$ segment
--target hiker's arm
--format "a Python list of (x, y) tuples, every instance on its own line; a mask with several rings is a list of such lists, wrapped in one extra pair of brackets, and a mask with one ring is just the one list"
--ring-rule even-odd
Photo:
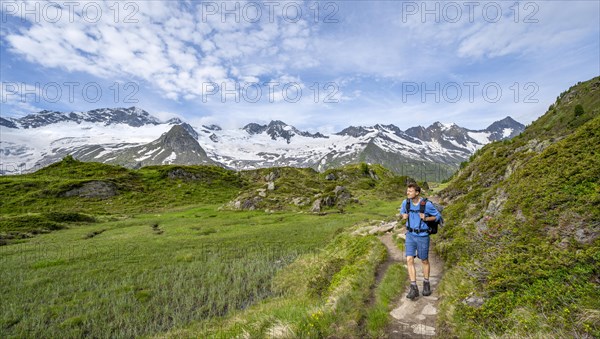
[(439, 211), (435, 208), (431, 202), (427, 202), (426, 207), (425, 213), (426, 215), (426, 220), (428, 221), (432, 221), (434, 220), (439, 221), (440, 215)]
[(406, 201), (404, 201), (400, 209), (400, 213), (401, 213), (402, 220), (406, 220), (408, 217), (408, 213), (407, 209), (408, 207), (406, 205)]
[(397, 217), (401, 219), (402, 220), (406, 220), (408, 216), (408, 214), (405, 214), (400, 211), (399, 212), (396, 216)]

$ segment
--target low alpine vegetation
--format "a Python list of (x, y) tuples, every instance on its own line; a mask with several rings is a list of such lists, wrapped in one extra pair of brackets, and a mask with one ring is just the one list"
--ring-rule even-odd
[[(489, 337), (498, 336), (521, 337), (600, 337), (600, 256), (600, 210), (592, 206), (600, 206), (600, 158), (597, 153), (600, 140), (600, 78), (596, 78), (572, 88), (562, 94), (548, 112), (512, 141), (491, 144), (481, 149), (440, 194), (446, 200), (448, 207), (444, 212), (448, 225), (442, 230), (438, 250), (445, 259), (449, 269), (442, 284), (443, 299), (440, 323), (446, 329), (458, 337)], [(587, 107), (582, 111), (578, 106)]]

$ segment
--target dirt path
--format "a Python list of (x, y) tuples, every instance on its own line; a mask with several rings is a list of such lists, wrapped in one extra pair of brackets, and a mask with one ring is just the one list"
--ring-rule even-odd
[[(431, 240), (429, 257), (430, 261), (430, 279), (432, 294), (426, 297), (422, 295), (423, 278), (422, 263), (419, 259), (414, 260), (417, 273), (417, 283), (420, 293), (419, 297), (412, 301), (406, 298), (409, 287), (408, 283), (405, 290), (393, 304), (394, 308), (390, 313), (392, 319), (390, 324), (386, 330), (387, 338), (419, 338), (444, 337), (436, 329), (436, 321), (439, 303), (438, 285), (443, 275), (443, 263), (441, 259), (433, 250), (435, 243), (435, 235)], [(386, 247), (388, 254), (387, 260), (377, 268), (375, 282), (371, 295), (366, 303), (367, 308), (374, 303), (374, 290), (380, 283), (390, 265), (394, 263), (402, 263), (406, 270), (406, 260), (405, 253), (398, 248), (393, 239), (393, 233), (403, 238), (405, 237), (405, 228), (396, 222), (388, 223), (381, 222), (379, 226), (375, 224), (358, 229), (353, 234), (364, 235), (377, 233), (382, 234), (378, 238)], [(437, 202), (437, 197), (431, 197), (432, 201)]]
[(385, 233), (385, 234), (379, 237), (380, 241), (386, 246), (388, 253), (388, 257), (391, 261), (396, 262), (406, 262), (404, 253), (398, 248), (394, 242), (392, 237), (392, 233)]
[[(426, 297), (422, 295), (423, 274), (421, 261), (418, 259), (414, 260), (417, 273), (417, 283), (420, 294), (418, 298), (412, 301), (406, 298), (408, 291), (408, 283), (404, 292), (396, 302), (394, 308), (391, 312), (392, 320), (387, 332), (389, 338), (424, 338), (438, 336), (441, 334), (436, 331), (436, 321), (439, 302), (438, 285), (443, 275), (443, 263), (440, 257), (433, 251), (435, 238), (433, 236), (430, 248), (429, 258), (430, 260), (430, 281), (432, 290), (432, 294)], [(388, 254), (391, 261), (399, 262), (403, 262), (406, 268), (406, 262), (405, 255), (394, 243), (391, 233), (387, 233), (379, 237), (388, 250)], [(404, 230), (401, 229), (399, 235), (404, 238)]]

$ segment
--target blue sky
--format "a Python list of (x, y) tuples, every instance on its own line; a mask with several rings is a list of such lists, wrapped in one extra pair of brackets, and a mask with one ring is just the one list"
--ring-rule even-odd
[(240, 127), (249, 122), (266, 122), (277, 119), (310, 131), (332, 132), (351, 125), (394, 124), (404, 129), (417, 125), (428, 125), (436, 121), (453, 122), (471, 129), (482, 128), (508, 115), (526, 124), (542, 115), (558, 94), (579, 81), (584, 81), (600, 74), (600, 3), (596, 1), (469, 1), (465, 2), (405, 1), (125, 1), (2, 1), (0, 37), (1, 117), (17, 117), (44, 109), (64, 111), (83, 111), (101, 107), (139, 107), (162, 119), (178, 117), (196, 124), (216, 123), (226, 127)]

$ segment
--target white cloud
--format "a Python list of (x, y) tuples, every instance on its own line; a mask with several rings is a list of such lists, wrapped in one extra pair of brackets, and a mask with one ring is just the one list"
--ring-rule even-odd
[[(515, 58), (538, 66), (546, 59), (590, 39), (598, 39), (598, 3), (586, 1), (548, 1), (544, 2), (519, 3), (520, 13), (515, 15), (515, 2), (490, 2), (502, 7), (503, 17), (497, 22), (490, 22), (493, 14), (483, 15), (482, 7), (487, 3), (478, 3), (471, 21), (465, 3), (457, 2), (464, 10), (458, 22), (451, 22), (442, 12), (437, 23), (433, 15), (422, 16), (420, 7), (417, 14), (403, 17), (403, 2), (354, 2), (340, 7), (340, 13), (344, 18), (343, 23), (333, 25), (317, 37), (316, 48), (322, 54), (321, 63), (334, 74), (342, 72), (400, 79), (429, 77), (433, 74), (439, 78), (453, 69), (468, 64), (503, 58)], [(437, 4), (442, 8), (448, 4), (443, 2), (410, 2), (431, 9)], [(537, 20), (537, 23), (528, 23), (529, 20)]]
[(153, 110), (152, 115), (159, 119), (161, 121), (166, 121), (172, 118), (178, 118), (183, 121), (187, 120), (181, 115), (173, 112), (165, 111), (154, 111)]
[[(219, 12), (212, 15), (202, 14), (203, 4), (196, 5), (196, 12), (189, 12), (188, 4), (182, 3), (148, 1), (135, 3), (135, 12), (128, 12), (136, 22), (125, 22), (124, 18), (114, 18), (114, 3), (101, 2), (104, 14), (97, 24), (87, 23), (85, 15), (75, 16), (73, 22), (50, 22), (46, 20), (31, 21), (31, 27), (23, 27), (17, 32), (9, 33), (5, 38), (13, 52), (24, 56), (29, 61), (47, 67), (64, 69), (70, 72), (80, 71), (106, 79), (118, 77), (135, 77), (145, 81), (171, 99), (190, 98), (201, 95), (202, 87), (198, 85), (206, 82), (237, 81), (275, 75), (288, 68), (294, 60), (309, 60), (310, 56), (296, 57), (308, 46), (310, 33), (306, 22), (287, 23), (279, 18), (271, 22), (266, 17), (255, 23), (250, 22), (244, 17), (237, 23), (234, 16), (225, 15), (225, 21)], [(285, 52), (278, 48), (283, 43)]]

